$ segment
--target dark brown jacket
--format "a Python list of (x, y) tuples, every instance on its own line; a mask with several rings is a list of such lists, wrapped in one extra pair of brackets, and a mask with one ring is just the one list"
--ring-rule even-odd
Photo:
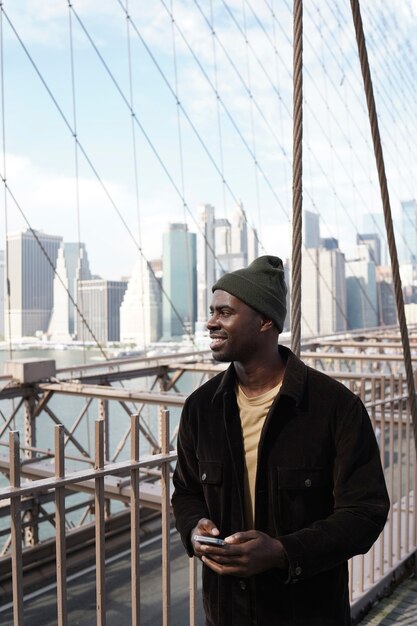
[[(203, 565), (203, 599), (208, 626), (342, 626), (350, 624), (347, 560), (355, 554), (367, 552), (382, 530), (389, 510), (389, 502), (380, 461), (378, 448), (367, 412), (359, 398), (338, 382), (307, 366), (290, 351), (280, 346), (281, 355), (287, 362), (283, 385), (265, 421), (259, 445), (255, 501), (255, 528), (281, 540), (289, 558), (290, 573), (271, 570), (250, 579), (220, 576)], [(215, 521), (223, 537), (244, 529), (243, 483), (244, 453), (241, 427), (235, 392), (235, 371), (232, 364), (226, 372), (216, 376), (193, 393), (186, 402), (181, 419), (178, 440), (178, 461), (174, 477), (175, 490), (172, 498), (177, 526), (189, 556), (193, 554), (189, 533), (203, 516)]]

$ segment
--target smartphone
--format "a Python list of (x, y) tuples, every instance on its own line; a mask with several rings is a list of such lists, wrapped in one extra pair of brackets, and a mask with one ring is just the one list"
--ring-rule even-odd
[(206, 536), (200, 535), (195, 534), (194, 536), (193, 534), (193, 540), (203, 544), (209, 544), (218, 546), (222, 546), (227, 545), (225, 541), (222, 539), (210, 536)]

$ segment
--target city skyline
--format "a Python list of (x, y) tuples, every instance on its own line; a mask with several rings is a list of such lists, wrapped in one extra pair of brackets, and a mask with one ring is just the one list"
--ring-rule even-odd
[[(211, 295), (210, 287), (223, 273), (247, 266), (258, 254), (256, 231), (249, 231), (242, 203), (236, 206), (230, 221), (217, 217), (215, 207), (207, 204), (199, 207), (200, 223), (196, 233), (190, 232), (186, 223), (172, 222), (166, 225), (163, 236), (163, 255), (150, 263), (141, 256), (129, 275), (114, 280), (91, 273), (87, 246), (44, 233), (27, 231), (8, 234), (11, 287), (10, 317), (3, 287), (5, 336), (7, 339), (9, 319), (14, 340), (40, 332), (54, 342), (66, 342), (72, 339), (104, 342), (119, 341), (144, 347), (159, 340), (169, 341), (204, 332)], [(385, 252), (377, 233), (358, 233), (352, 256), (346, 255), (335, 237), (322, 237), (320, 215), (305, 209), (304, 218), (302, 281), (302, 333), (304, 337), (326, 335), (358, 328), (367, 328), (396, 323), (395, 300), (389, 266), (381, 265)], [(417, 264), (415, 256), (409, 257), (405, 247), (400, 254), (400, 270), (408, 315), (414, 317), (417, 304)], [(417, 202), (410, 200), (403, 203), (404, 220), (409, 230), (417, 232)], [(290, 260), (283, 259), (290, 291)], [(364, 214), (363, 224), (368, 226), (372, 216)], [(0, 255), (0, 268), (4, 273), (4, 256)], [(290, 311), (285, 325), (289, 329)], [(51, 256), (45, 257), (48, 248)]]

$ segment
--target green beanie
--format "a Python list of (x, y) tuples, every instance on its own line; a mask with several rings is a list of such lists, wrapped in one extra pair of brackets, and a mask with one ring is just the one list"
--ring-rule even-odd
[(213, 292), (219, 289), (227, 292), (239, 299), (260, 313), (265, 315), (273, 321), (281, 334), (286, 314), (286, 295), (287, 291), (282, 260), (274, 256), (261, 256), (256, 259), (246, 268), (223, 275), (212, 287)]

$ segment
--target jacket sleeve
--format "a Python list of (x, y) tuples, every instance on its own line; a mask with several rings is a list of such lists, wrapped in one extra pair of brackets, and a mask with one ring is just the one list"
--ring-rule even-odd
[(310, 526), (279, 538), (287, 554), (290, 566), (290, 582), (304, 579), (334, 567), (355, 555), (367, 552), (380, 534), (386, 521), (389, 509), (389, 501), (380, 460), (379, 450), (368, 414), (360, 399), (356, 398), (345, 419), (340, 420), (340, 424), (335, 433), (335, 459), (333, 477), (334, 511), (328, 518), (314, 522)]
[(172, 497), (172, 503), (178, 531), (189, 556), (193, 556), (194, 553), (190, 538), (191, 531), (202, 517), (208, 517), (208, 512), (199, 475), (199, 468), (195, 448), (196, 433), (193, 433), (190, 423), (191, 414), (189, 401), (187, 401), (183, 410), (180, 421), (177, 444), (177, 450), (178, 458), (173, 477), (174, 491)]

